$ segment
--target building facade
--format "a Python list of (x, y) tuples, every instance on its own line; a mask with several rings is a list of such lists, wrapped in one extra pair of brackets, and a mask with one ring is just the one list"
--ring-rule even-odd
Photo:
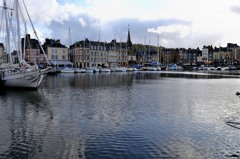
[(53, 67), (61, 68), (68, 67), (72, 67), (73, 64), (69, 61), (69, 57), (68, 50), (69, 50), (65, 45), (61, 44), (60, 40), (48, 39), (49, 38), (45, 39), (45, 42), (43, 46), (51, 65), (55, 66)]
[(30, 64), (38, 64), (40, 66), (47, 65), (47, 61), (45, 56), (43, 52), (39, 43), (36, 39), (32, 39), (30, 36), (30, 34), (27, 34), (25, 38), (22, 38), (21, 42), (23, 50), (22, 49), (23, 55), (24, 57), (26, 62)]
[(126, 43), (117, 42), (114, 38), (110, 43), (102, 42), (90, 41), (86, 38), (85, 40), (77, 42), (74, 44), (70, 46), (70, 56), (71, 62), (73, 62), (75, 66), (80, 68), (91, 67), (96, 67), (100, 66), (103, 67), (107, 67), (112, 66), (112, 67), (120, 65), (127, 65), (128, 63), (128, 56), (126, 48)]
[(104, 66), (108, 66), (107, 60), (107, 56), (108, 56), (106, 43), (102, 42), (90, 41), (88, 39), (84, 39), (86, 40), (79, 41), (70, 46), (70, 56), (71, 62), (73, 62), (76, 67), (81, 68), (91, 67)]

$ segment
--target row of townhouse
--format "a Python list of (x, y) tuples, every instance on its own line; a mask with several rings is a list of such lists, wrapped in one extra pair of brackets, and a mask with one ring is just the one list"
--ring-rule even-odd
[[(191, 49), (179, 48), (175, 49), (159, 47), (147, 45), (142, 45), (138, 44), (132, 45), (130, 39), (127, 40), (127, 42), (117, 42), (115, 39), (108, 43), (107, 42), (91, 41), (87, 39), (80, 41), (76, 42), (68, 48), (64, 45), (61, 44), (60, 40), (46, 39), (42, 47), (46, 53), (49, 60), (53, 65), (57, 65), (61, 67), (65, 67), (67, 65), (73, 65), (80, 68), (88, 67), (107, 66), (127, 65), (132, 64), (157, 63), (169, 64), (173, 63), (182, 64), (207, 64), (216, 66), (219, 65), (227, 65), (235, 63), (240, 61), (240, 47), (236, 44), (228, 43), (226, 47), (221, 47), (203, 46), (202, 50), (198, 49)], [(29, 63), (39, 63), (43, 68), (46, 63), (46, 59), (41, 48), (36, 39), (31, 39), (30, 35), (26, 35), (26, 37), (22, 39), (22, 46), (25, 46), (25, 60)], [(4, 46), (0, 44), (0, 48), (1, 64), (4, 58), (3, 50)]]
[[(45, 41), (42, 47), (52, 65), (56, 65), (59, 67), (63, 67), (71, 65), (72, 66), (82, 68), (87, 67), (108, 66), (127, 65), (131, 60), (135, 61), (136, 59), (135, 57), (130, 59), (128, 56), (132, 46), (127, 43), (119, 42), (115, 41), (117, 40), (113, 40), (109, 43), (103, 42), (90, 41), (87, 39), (80, 41), (76, 42), (68, 48), (64, 45), (61, 44), (60, 40), (49, 39), (45, 39)], [(39, 63), (43, 68), (46, 63), (46, 59), (37, 40), (31, 38), (30, 35), (26, 35), (26, 37), (22, 39), (22, 46), (25, 46), (25, 60), (29, 63)]]
[(91, 41), (87, 39), (87, 38), (81, 41), (76, 42), (72, 45), (69, 48), (69, 57), (70, 61), (74, 64), (75, 67), (83, 68), (88, 67), (94, 67), (103, 66), (101, 67), (109, 66), (114, 67), (114, 66), (131, 64), (136, 62), (136, 56), (131, 52), (132, 48), (132, 45), (129, 28), (128, 33), (127, 42), (117, 42), (114, 38), (110, 43), (97, 41)]
[[(25, 47), (25, 60), (29, 63), (35, 64), (35, 63), (39, 64), (40, 67), (45, 67), (47, 64), (46, 55), (49, 61), (52, 65), (56, 65), (60, 67), (64, 67), (67, 65), (71, 65), (73, 64), (69, 62), (68, 52), (68, 48), (64, 45), (61, 44), (60, 40), (56, 40), (50, 39), (47, 38), (42, 46), (41, 47), (39, 43), (36, 39), (32, 39), (28, 33), (25, 38), (22, 38), (22, 45), (24, 49)], [(42, 53), (45, 52), (45, 55)]]
[(70, 46), (69, 51), (69, 58), (71, 62), (73, 62), (76, 67), (84, 68), (85, 67), (109, 66), (126, 65), (128, 64), (128, 51), (126, 43), (118, 42), (115, 40), (113, 40), (109, 43), (104, 42), (90, 41), (87, 39), (77, 42)]
[(175, 63), (189, 65), (189, 64), (194, 65), (201, 64), (219, 66), (230, 65), (235, 63), (239, 63), (240, 59), (240, 47), (236, 44), (228, 43), (226, 47), (218, 47), (220, 48), (209, 46), (203, 46), (202, 50), (198, 49), (200, 48), (194, 49), (187, 49), (183, 48), (177, 49), (172, 49), (162, 48), (160, 51), (159, 57), (160, 61), (159, 62), (164, 64)]
[(132, 43), (131, 44), (130, 33), (128, 29), (128, 37), (127, 42), (124, 43), (113, 40), (109, 43), (103, 42), (90, 41), (86, 39), (76, 42), (68, 48), (64, 45), (61, 44), (60, 40), (49, 39), (45, 39), (44, 45), (40, 46), (37, 40), (31, 38), (28, 33), (25, 38), (22, 38), (22, 47), (25, 52), (25, 56), (24, 54), (25, 60), (29, 63), (37, 63), (43, 67), (47, 64), (45, 56), (43, 53), (43, 51), (46, 53), (47, 57), (51, 64), (59, 67), (63, 67), (71, 65), (72, 66), (82, 68), (86, 67), (107, 66), (126, 65), (136, 60), (135, 56), (130, 54)]

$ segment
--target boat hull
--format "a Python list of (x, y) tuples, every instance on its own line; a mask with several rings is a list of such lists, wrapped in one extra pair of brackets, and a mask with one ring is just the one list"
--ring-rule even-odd
[(38, 88), (42, 81), (45, 75), (43, 74), (39, 71), (29, 71), (31, 72), (18, 73), (6, 75), (5, 76), (3, 79), (4, 85), (5, 87), (9, 87), (24, 88), (34, 89)]
[(100, 69), (100, 72), (111, 72), (111, 70), (107, 68), (104, 68)]
[(61, 73), (75, 73), (75, 69), (71, 68), (65, 68), (61, 70)]

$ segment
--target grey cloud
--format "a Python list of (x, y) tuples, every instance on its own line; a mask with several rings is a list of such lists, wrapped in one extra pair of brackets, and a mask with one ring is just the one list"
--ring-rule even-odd
[[(129, 24), (130, 26), (131, 39), (134, 44), (140, 43), (141, 44), (149, 44), (149, 39), (151, 45), (158, 45), (157, 38), (158, 35), (156, 33), (148, 32), (148, 28), (156, 28), (160, 26), (164, 26), (176, 24), (191, 25), (191, 22), (174, 19), (155, 20), (141, 21), (137, 19), (122, 19), (109, 22), (103, 26), (101, 24), (98, 20), (90, 16), (86, 15), (82, 15), (79, 17), (70, 17), (68, 21), (63, 24), (56, 22), (51, 22), (50, 28), (53, 32), (50, 38), (61, 39), (62, 43), (68, 46), (70, 41), (69, 39), (68, 28), (72, 29), (71, 30), (71, 37), (73, 43), (80, 40), (84, 40), (84, 37), (96, 41), (99, 39), (99, 32), (101, 36), (101, 41), (111, 42), (110, 41), (115, 38), (118, 41), (126, 42), (127, 38), (128, 26)], [(206, 37), (199, 35), (195, 36), (191, 34), (183, 38), (179, 38), (179, 33), (162, 33), (159, 38), (160, 46), (167, 47), (186, 47), (184, 48), (193, 47), (201, 47), (206, 44), (206, 41), (200, 39), (206, 39)], [(216, 41), (218, 37), (215, 35), (208, 35), (209, 43), (210, 44)], [(79, 21), (79, 18), (83, 18), (86, 22), (86, 26), (82, 26)]]
[(237, 14), (240, 14), (240, 6), (232, 6), (231, 9), (231, 11)]
[[(48, 27), (52, 30), (52, 34), (50, 38), (56, 39), (60, 39), (62, 42), (64, 44), (68, 46), (70, 43), (69, 28), (70, 30), (72, 43), (84, 39), (84, 37), (91, 39), (91, 38), (95, 40), (96, 40), (96, 37), (98, 37), (98, 32), (99, 24), (100, 24), (98, 20), (90, 17), (87, 15), (82, 15), (79, 17), (71, 16), (68, 21), (63, 22), (65, 23), (60, 23), (56, 21), (52, 21), (51, 25)], [(86, 24), (84, 27), (79, 21), (79, 18), (83, 18)]]
[[(112, 30), (111, 29), (112, 32), (110, 36), (106, 34), (106, 38), (111, 39), (113, 36), (113, 34), (122, 39), (122, 41), (126, 41), (127, 39), (128, 24), (130, 25), (130, 29), (132, 41), (134, 43), (149, 44), (149, 39), (151, 45), (156, 45), (158, 44), (157, 40), (157, 36), (158, 36), (156, 33), (148, 32), (149, 27), (150, 28), (156, 28), (160, 26), (164, 26), (173, 24), (177, 24), (190, 25), (190, 22), (173, 19), (163, 20), (155, 20), (141, 21), (137, 19), (123, 19), (121, 20), (113, 21), (107, 24), (111, 26)], [(161, 38), (159, 40), (163, 39), (167, 39), (171, 41), (176, 41), (177, 44), (178, 39), (180, 42), (180, 39), (176, 38), (178, 34), (171, 33), (173, 34), (161, 34), (159, 38)], [(165, 45), (163, 44), (159, 43), (161, 44), (159, 45)]]

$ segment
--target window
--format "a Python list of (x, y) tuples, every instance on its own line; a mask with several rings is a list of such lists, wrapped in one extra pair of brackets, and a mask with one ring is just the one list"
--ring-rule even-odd
[(58, 56), (56, 55), (52, 55), (52, 60), (57, 60), (58, 58)]

